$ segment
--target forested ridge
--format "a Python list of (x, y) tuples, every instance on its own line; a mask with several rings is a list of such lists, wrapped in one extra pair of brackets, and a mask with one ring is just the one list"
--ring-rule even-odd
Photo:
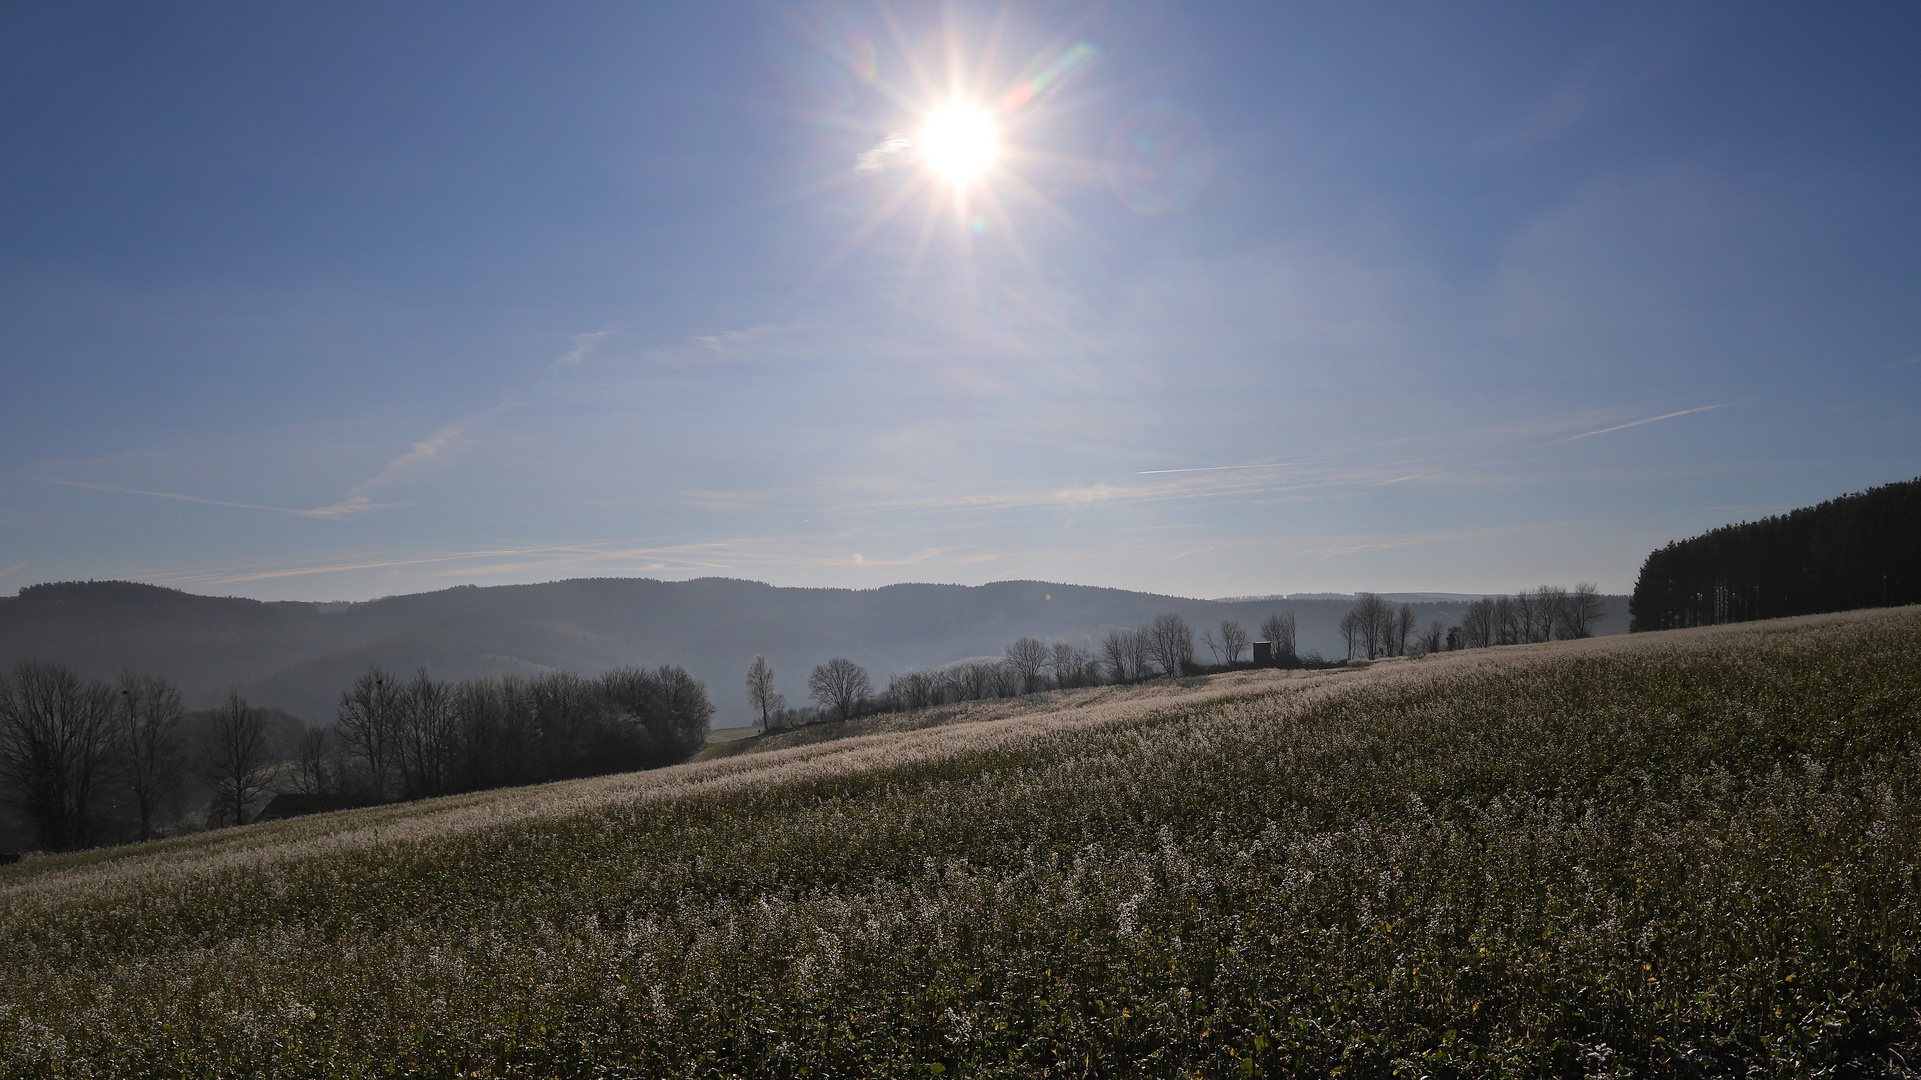
[[(24, 658), (64, 664), (87, 678), (114, 679), (123, 669), (164, 674), (180, 688), (186, 709), (216, 708), (235, 687), (255, 705), (278, 708), (311, 723), (331, 719), (341, 690), (373, 665), (404, 675), (423, 668), (448, 681), (511, 675), (529, 679), (557, 671), (599, 672), (627, 666), (677, 664), (711, 688), (733, 685), (745, 661), (759, 653), (783, 671), (802, 672), (839, 655), (881, 672), (928, 668), (960, 659), (998, 656), (1007, 643), (1024, 634), (1094, 648), (1108, 629), (1141, 625), (1164, 613), (1175, 612), (1199, 629), (1231, 618), (1251, 628), (1269, 613), (1276, 598), (1197, 599), (1061, 583), (1009, 581), (978, 586), (903, 584), (868, 590), (791, 588), (738, 580), (707, 578), (673, 582), (643, 579), (580, 579), (525, 585), (472, 587), (341, 603), (275, 602), (193, 595), (150, 585), (107, 581), (34, 585), (0, 598), (0, 670)], [(1298, 615), (1302, 651), (1346, 652), (1338, 623), (1355, 601), (1351, 595), (1286, 598)], [(1459, 621), (1473, 597), (1445, 598), (1389, 595), (1388, 599), (1413, 601), (1421, 624)], [(759, 722), (738, 694), (717, 695), (716, 727)], [(1597, 635), (1626, 632), (1625, 595), (1606, 597)]]

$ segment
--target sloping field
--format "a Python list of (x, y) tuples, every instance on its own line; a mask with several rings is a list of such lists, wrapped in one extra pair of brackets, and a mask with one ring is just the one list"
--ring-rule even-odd
[(0, 1076), (70, 1076), (1037, 1076), (1915, 1075), (1921, 1039), (1921, 609), (1458, 654), (1328, 675), (1245, 674), (1184, 686), (1057, 695), (1035, 708), (697, 763), (673, 769), (342, 814), (0, 868)]

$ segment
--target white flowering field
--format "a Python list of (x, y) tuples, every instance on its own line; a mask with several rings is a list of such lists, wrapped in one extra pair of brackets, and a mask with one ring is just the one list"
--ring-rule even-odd
[(0, 1075), (80, 1077), (560, 1076), (581, 1077), (1916, 1076), (1921, 1056), (1921, 616), (1915, 609), (1471, 652), (1334, 673), (1248, 673), (1181, 685), (1070, 692), (944, 716), (945, 722), (659, 770), (291, 821), (0, 867)]

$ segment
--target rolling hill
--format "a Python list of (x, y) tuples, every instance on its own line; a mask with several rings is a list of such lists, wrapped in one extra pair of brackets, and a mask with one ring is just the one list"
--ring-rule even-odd
[[(1343, 652), (1334, 625), (1352, 603), (1348, 598), (1198, 600), (1104, 588), (1018, 581), (975, 586), (904, 584), (869, 590), (781, 588), (749, 581), (711, 578), (680, 582), (645, 579), (580, 579), (524, 586), (466, 587), (352, 603), (271, 602), (199, 596), (154, 586), (119, 582), (58, 583), (30, 587), (0, 601), (0, 665), (27, 657), (63, 662), (89, 675), (107, 677), (125, 668), (168, 676), (181, 686), (190, 707), (210, 706), (234, 686), (254, 701), (315, 722), (330, 718), (341, 691), (371, 663), (404, 673), (423, 666), (437, 679), (566, 669), (590, 673), (623, 665), (681, 664), (707, 685), (717, 707), (716, 727), (746, 724), (752, 718), (740, 684), (753, 655), (766, 654), (790, 703), (801, 704), (809, 669), (839, 655), (865, 665), (878, 683), (895, 671), (999, 653), (1017, 636), (1032, 635), (1091, 646), (1110, 627), (1139, 625), (1166, 611), (1178, 612), (1199, 630), (1231, 617), (1251, 629), (1271, 610), (1296, 611), (1302, 651)], [(1467, 599), (1413, 598), (1422, 622), (1457, 620)], [(1625, 597), (1609, 597), (1599, 634), (1625, 632)]]
[(1907, 1076), (1921, 1049), (1921, 609), (1909, 608), (1466, 652), (1329, 672), (1254, 671), (985, 703), (939, 723), (615, 776), (329, 814), (0, 866), (0, 1074), (11, 1076), (1526, 1076)]

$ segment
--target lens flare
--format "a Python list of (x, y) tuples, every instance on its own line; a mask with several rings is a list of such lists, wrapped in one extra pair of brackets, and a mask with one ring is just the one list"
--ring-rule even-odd
[(1078, 76), (1102, 58), (1103, 54), (1099, 48), (1087, 42), (1080, 42), (1063, 52), (1038, 72), (1015, 85), (998, 103), (1001, 113), (1011, 115), (1038, 101), (1043, 101), (1061, 92)]
[(999, 150), (999, 135), (993, 120), (985, 110), (966, 103), (952, 103), (938, 110), (929, 119), (921, 134), (919, 144), (924, 160), (935, 173), (954, 185), (964, 185), (978, 179), (992, 164)]
[(1198, 118), (1170, 102), (1157, 101), (1123, 119), (1110, 136), (1104, 165), (1116, 195), (1135, 213), (1147, 216), (1165, 215), (1186, 209), (1212, 176), (1213, 156)]

